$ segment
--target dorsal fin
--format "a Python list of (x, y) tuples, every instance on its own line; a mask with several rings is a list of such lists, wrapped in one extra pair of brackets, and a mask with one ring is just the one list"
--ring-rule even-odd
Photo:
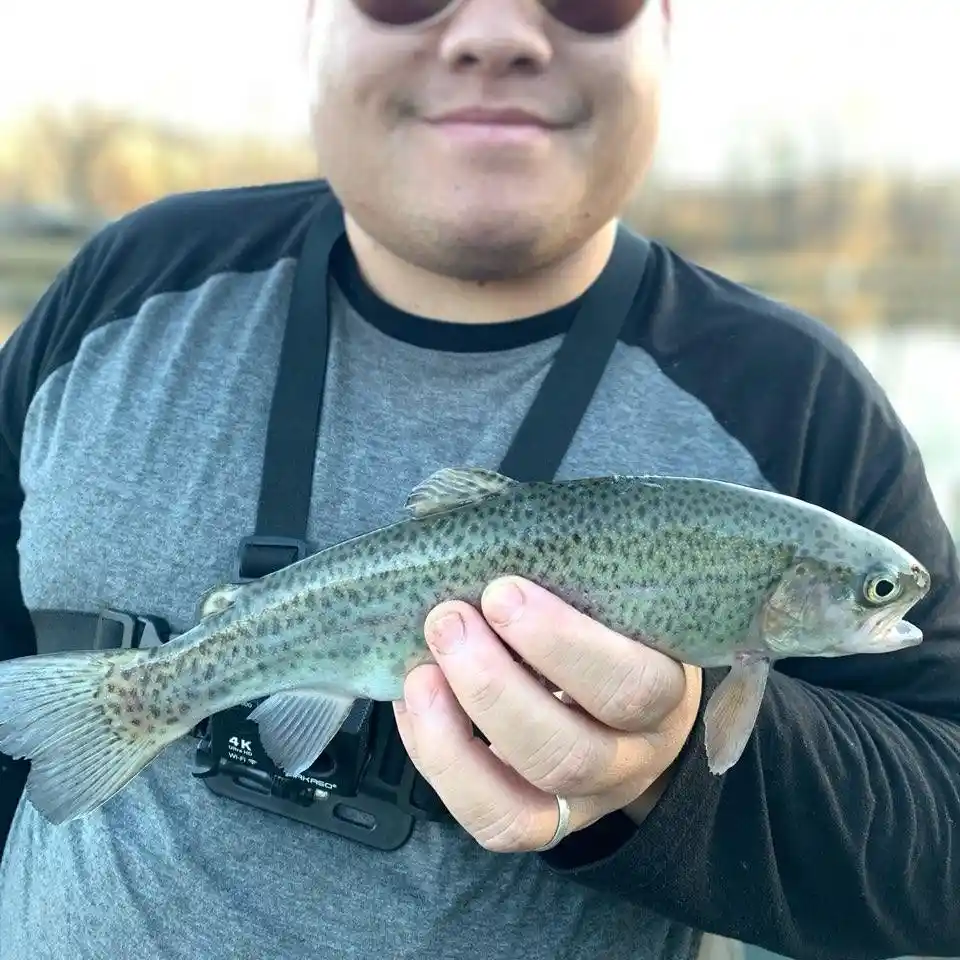
[(444, 511), (502, 493), (518, 484), (518, 482), (495, 471), (478, 468), (443, 468), (430, 476), (415, 487), (408, 497), (405, 507), (414, 517), (419, 518)]

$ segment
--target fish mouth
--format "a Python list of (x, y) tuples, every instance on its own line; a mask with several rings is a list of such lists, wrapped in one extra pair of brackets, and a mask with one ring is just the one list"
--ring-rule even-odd
[(903, 649), (919, 645), (923, 639), (923, 633), (921, 629), (906, 620), (900, 619), (890, 624), (876, 635), (871, 645), (872, 651), (881, 652)]

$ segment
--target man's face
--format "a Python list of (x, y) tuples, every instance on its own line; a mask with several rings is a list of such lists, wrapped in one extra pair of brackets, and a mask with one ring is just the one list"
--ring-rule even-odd
[[(465, 0), (447, 16), (424, 27), (395, 28), (374, 23), (349, 0), (311, 0), (308, 17), (312, 123), (320, 169), (359, 228), (392, 253), (427, 270), (465, 279), (504, 279), (536, 269), (571, 253), (620, 211), (649, 164), (659, 125), (660, 85), (667, 43), (668, 0), (649, 0), (640, 15), (616, 35), (580, 35), (552, 19), (536, 0)], [(518, 111), (535, 119), (526, 124), (444, 122), (453, 113), (469, 111)]]

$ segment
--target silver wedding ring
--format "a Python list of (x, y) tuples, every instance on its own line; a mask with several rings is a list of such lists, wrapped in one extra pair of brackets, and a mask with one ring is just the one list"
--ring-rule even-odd
[(556, 796), (558, 811), (558, 823), (554, 834), (550, 841), (542, 846), (535, 848), (533, 852), (542, 852), (547, 851), (558, 845), (568, 834), (569, 830), (571, 811), (568, 802), (561, 796)]

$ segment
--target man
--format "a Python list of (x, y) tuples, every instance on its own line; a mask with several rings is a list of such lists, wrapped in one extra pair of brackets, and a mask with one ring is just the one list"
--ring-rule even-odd
[[(877, 657), (782, 662), (771, 676), (754, 735), (735, 767), (714, 777), (704, 763), (701, 708), (725, 671), (687, 669), (588, 620), (523, 579), (491, 584), (481, 609), (445, 603), (424, 626), (438, 663), (411, 673), (395, 721), (408, 752), (450, 816), (418, 823), (407, 843), (386, 852), (219, 795), (189, 776), (195, 745), (174, 745), (98, 811), (57, 828), (20, 802), (0, 866), (0, 959), (302, 957), (689, 958), (705, 929), (797, 957), (859, 958), (960, 953), (960, 864), (960, 579), (955, 551), (932, 498), (917, 449), (874, 381), (825, 327), (650, 244), (632, 309), (558, 476), (653, 472), (720, 477), (814, 500), (899, 542), (929, 566), (935, 586), (911, 618), (926, 634), (920, 648)], [(329, 350), (308, 537), (322, 547), (393, 520), (412, 486), (441, 465), (498, 466), (588, 289), (602, 276), (616, 237), (616, 218), (649, 166), (671, 19), (667, 0), (460, 0), (323, 0), (308, 12), (313, 133), (326, 184), (281, 185), (168, 199), (123, 219), (87, 244), (2, 351), (3, 656), (31, 652), (29, 610), (96, 610), (105, 605), (160, 614), (181, 631), (192, 624), (198, 595), (230, 576), (236, 542), (254, 527), (267, 418), (291, 287), (311, 211), (342, 203), (348, 238), (333, 258)], [(515, 654), (580, 702), (579, 710), (535, 686)]]

